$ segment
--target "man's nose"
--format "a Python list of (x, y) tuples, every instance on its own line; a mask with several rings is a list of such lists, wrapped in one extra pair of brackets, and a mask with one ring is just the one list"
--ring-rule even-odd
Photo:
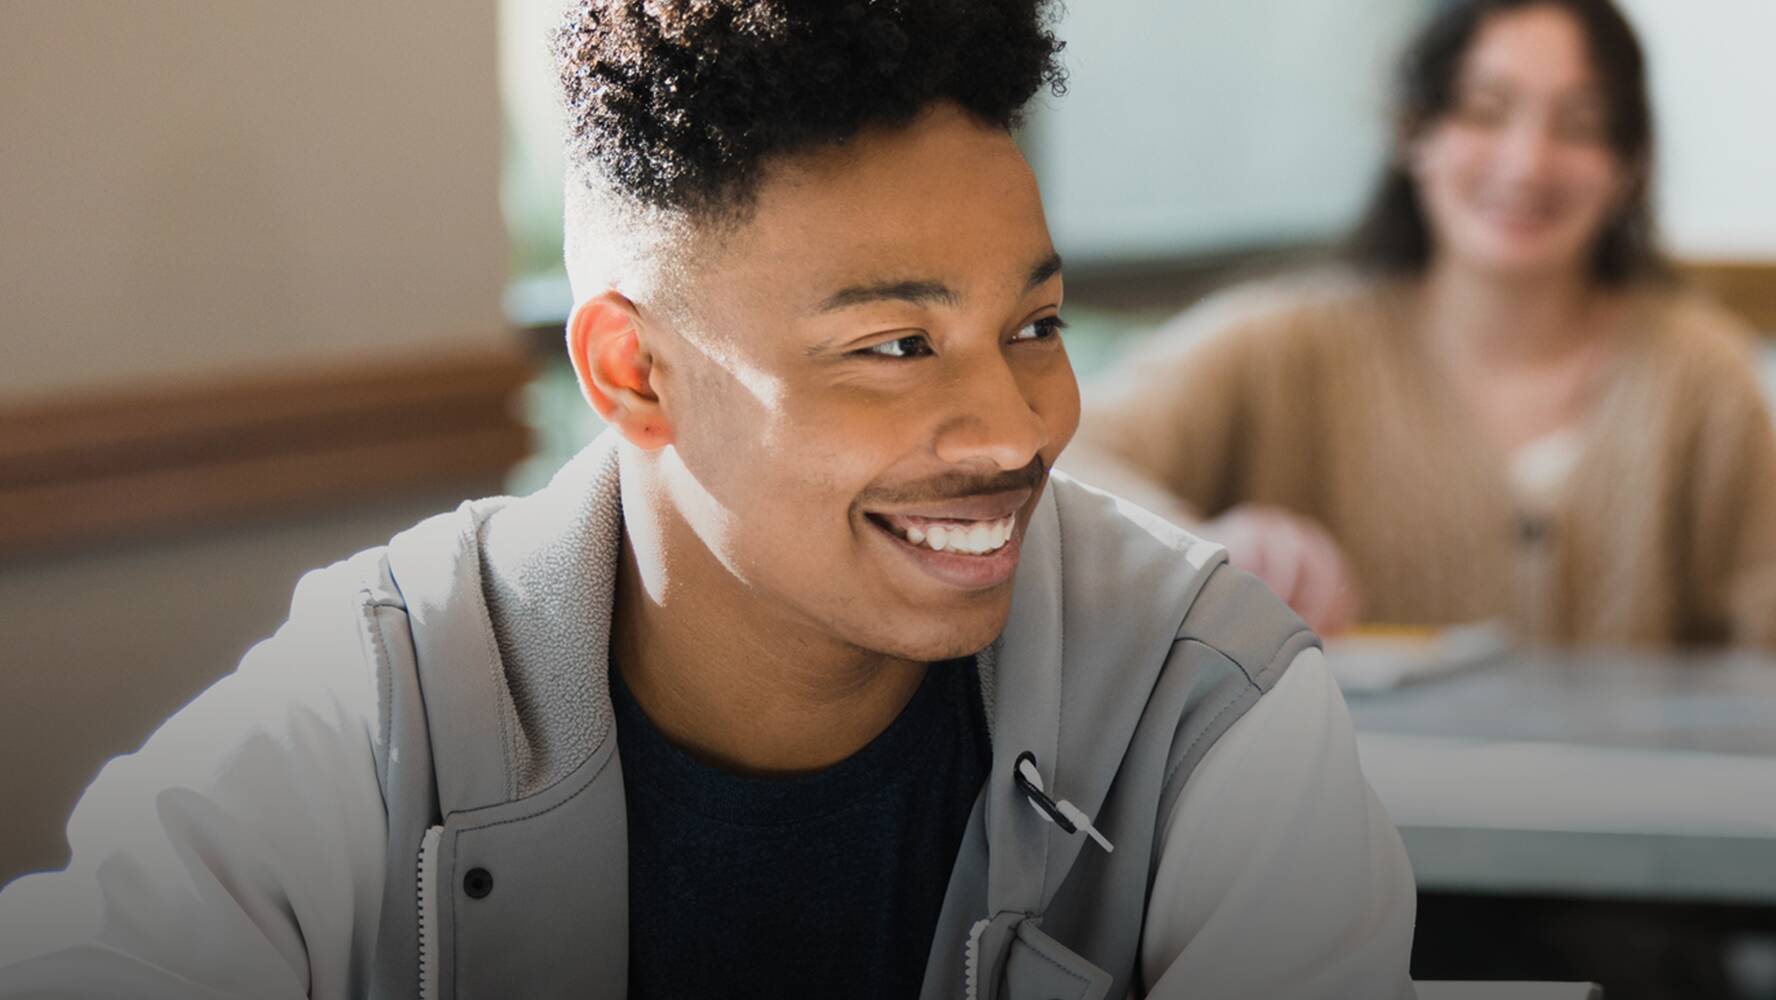
[(1024, 469), (1048, 443), (1049, 433), (1044, 421), (1031, 404), (1011, 367), (1001, 359), (980, 364), (966, 378), (958, 379), (954, 388), (953, 415), (941, 426), (936, 443), (937, 456), (948, 465), (989, 464), (999, 470)]

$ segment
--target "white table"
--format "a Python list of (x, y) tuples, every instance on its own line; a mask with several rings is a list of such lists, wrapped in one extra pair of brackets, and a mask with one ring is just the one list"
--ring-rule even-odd
[(1402, 832), (1422, 890), (1776, 905), (1776, 659), (1745, 653), (1690, 658), (1623, 653), (1548, 654), (1540, 653), (1383, 693), (1349, 696), (1365, 773)]

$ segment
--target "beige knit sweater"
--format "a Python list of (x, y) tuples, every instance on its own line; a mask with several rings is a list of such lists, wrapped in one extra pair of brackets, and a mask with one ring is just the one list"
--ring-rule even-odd
[(1093, 389), (1075, 449), (1086, 453), (1075, 466), (1085, 477), (1107, 457), (1120, 472), (1136, 470), (1204, 518), (1243, 502), (1278, 503), (1325, 525), (1344, 547), (1362, 588), (1366, 621), (1425, 625), (1503, 618), (1530, 639), (1607, 643), (1740, 642), (1776, 645), (1776, 429), (1756, 381), (1748, 337), (1734, 320), (1696, 296), (1674, 292), (1641, 293), (1628, 331), (1579, 431), (1582, 450), (1551, 512), (1532, 516), (1517, 503), (1504, 463), (1453, 399), (1406, 318), (1402, 289), (1342, 275), (1317, 275), (1226, 292), (1183, 315)]

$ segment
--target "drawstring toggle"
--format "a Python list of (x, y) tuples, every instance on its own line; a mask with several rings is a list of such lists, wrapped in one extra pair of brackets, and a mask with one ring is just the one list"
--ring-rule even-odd
[(1055, 824), (1068, 834), (1084, 831), (1108, 853), (1113, 852), (1113, 846), (1093, 825), (1089, 817), (1067, 800), (1055, 800), (1046, 793), (1034, 754), (1026, 749), (1015, 761), (1014, 780), (1034, 809), (1046, 820)]

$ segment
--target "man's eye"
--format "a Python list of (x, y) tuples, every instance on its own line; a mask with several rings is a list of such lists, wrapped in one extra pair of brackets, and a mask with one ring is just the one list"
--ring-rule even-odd
[(1028, 341), (1041, 341), (1057, 339), (1067, 324), (1056, 315), (1037, 320), (1021, 328), (1012, 338), (1013, 342)]
[(910, 335), (874, 345), (857, 352), (862, 355), (900, 359), (928, 356), (934, 353), (923, 335)]

